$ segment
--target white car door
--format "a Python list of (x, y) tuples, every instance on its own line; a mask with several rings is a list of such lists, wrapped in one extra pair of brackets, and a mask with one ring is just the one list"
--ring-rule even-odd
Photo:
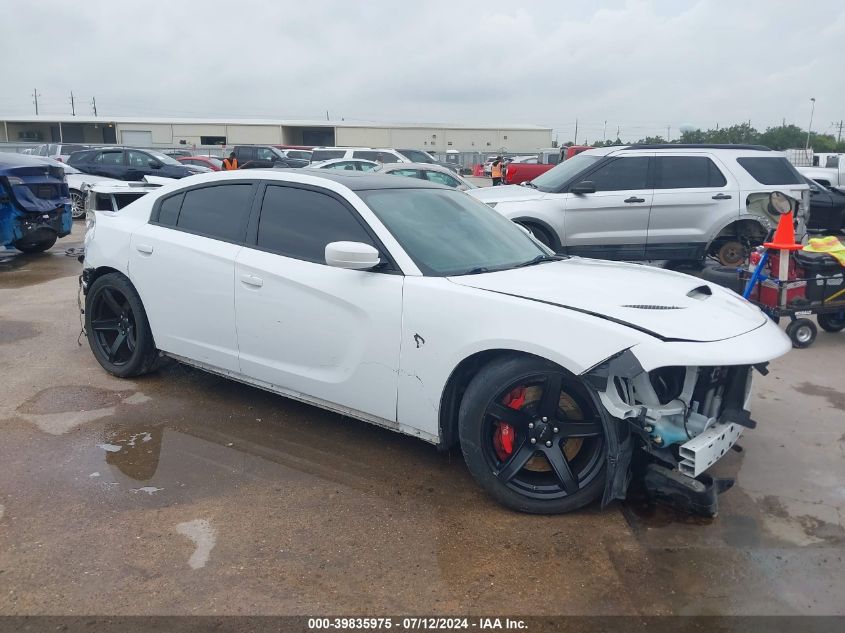
[(567, 253), (587, 257), (618, 260), (638, 260), (644, 257), (647, 237), (649, 213), (653, 195), (648, 181), (649, 167), (652, 155), (637, 151), (636, 155), (622, 155), (602, 164), (582, 178), (595, 184), (595, 193), (577, 194), (570, 192), (557, 195), (565, 196), (565, 242), (563, 246)]
[(388, 266), (379, 271), (358, 271), (331, 267), (325, 264), (325, 245), (337, 241), (367, 242), (384, 251), (352, 206), (337, 194), (324, 189), (291, 183), (269, 184), (259, 195), (261, 203), (260, 215), (251, 223), (248, 242), (237, 257), (235, 271), (235, 304), (241, 371), (246, 375), (309, 400), (332, 405), (338, 410), (349, 408), (381, 420), (396, 421), (396, 411), (403, 277)]
[(130, 243), (129, 275), (139, 292), (149, 319), (156, 345), (161, 350), (215, 367), (233, 371), (239, 371), (234, 306), (234, 262), (243, 242), (256, 185), (248, 181), (229, 181), (224, 184), (202, 185), (163, 198), (156, 203), (149, 223), (136, 230)]
[(654, 196), (651, 207), (648, 233), (647, 258), (659, 260), (672, 259), (699, 259), (705, 255), (705, 248), (716, 232), (738, 218), (740, 209), (739, 185), (727, 169), (723, 168), (707, 155), (682, 154), (676, 155), (660, 153), (654, 160)]

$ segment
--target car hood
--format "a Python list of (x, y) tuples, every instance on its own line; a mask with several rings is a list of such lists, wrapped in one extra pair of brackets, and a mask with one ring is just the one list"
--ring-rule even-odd
[(571, 258), (561, 261), (490, 273), (449, 277), (450, 282), (465, 286), (559, 306), (614, 321), (663, 339), (702, 342), (719, 341), (737, 336), (764, 325), (767, 317), (757, 308), (730, 291), (696, 278), (671, 271), (639, 265), (578, 258)]
[(506, 185), (508, 186), (484, 187), (472, 190), (468, 194), (481, 201), (487, 204), (491, 203), (533, 200), (543, 198), (546, 194), (542, 191), (530, 187), (517, 185)]
[(107, 177), (94, 175), (85, 173), (80, 173), (78, 174), (66, 174), (66, 180), (70, 188), (76, 189), (80, 189), (83, 185), (104, 182), (120, 182), (115, 179)]

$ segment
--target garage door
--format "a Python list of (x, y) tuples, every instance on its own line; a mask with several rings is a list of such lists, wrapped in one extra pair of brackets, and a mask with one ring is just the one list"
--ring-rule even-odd
[(121, 141), (123, 145), (139, 147), (148, 147), (152, 146), (152, 131), (136, 130), (121, 130)]

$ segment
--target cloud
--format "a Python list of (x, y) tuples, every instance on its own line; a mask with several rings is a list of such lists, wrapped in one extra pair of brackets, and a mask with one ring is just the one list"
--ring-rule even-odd
[(623, 138), (637, 138), (689, 123), (703, 127), (749, 120), (759, 129), (785, 120), (806, 126), (810, 96), (816, 97), (817, 130), (844, 116), (845, 84), (838, 80), (837, 52), (845, 36), (845, 13), (836, 0), (823, 0), (808, 6), (780, 0), (621, 1), (596, 4), (586, 0), (515, 3), (508, 1), (403, 3), (387, 0), (356, 3), (312, 0), (308, 3), (204, 0), (158, 3), (98, 1), (17, 3), (15, 25), (38, 24), (38, 30), (6, 28), (0, 52), (7, 61), (0, 113), (32, 113), (31, 91), (38, 87), (43, 113), (69, 113), (68, 93), (75, 91), (79, 113), (90, 113), (89, 99), (96, 95), (99, 112), (105, 115), (324, 118), (327, 109), (333, 118), (420, 122), (536, 123), (560, 128), (563, 141), (579, 118), (579, 138), (600, 139), (606, 120), (610, 137), (620, 125)]

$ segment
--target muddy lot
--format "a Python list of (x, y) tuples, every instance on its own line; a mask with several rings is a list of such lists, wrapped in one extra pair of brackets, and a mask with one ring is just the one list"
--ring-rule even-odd
[(716, 472), (737, 477), (737, 485), (721, 498), (721, 515), (712, 521), (692, 518), (634, 501), (557, 517), (522, 516), (499, 507), (483, 495), (467, 473), (459, 453), (440, 454), (424, 443), (175, 364), (141, 380), (123, 381), (104, 374), (82, 340), (76, 300), (79, 263), (63, 251), (80, 245), (81, 229), (42, 256), (0, 255), (0, 613), (6, 614), (569, 614), (845, 614), (845, 335), (820, 334), (815, 345), (772, 363), (770, 376), (757, 379), (754, 412), (761, 425), (742, 439), (743, 452), (729, 454)]

